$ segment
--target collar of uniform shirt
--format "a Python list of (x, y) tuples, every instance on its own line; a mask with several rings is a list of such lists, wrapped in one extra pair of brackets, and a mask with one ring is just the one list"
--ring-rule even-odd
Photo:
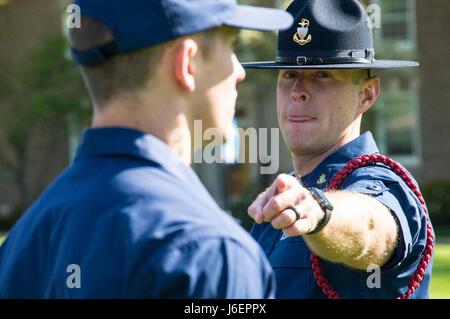
[[(320, 163), (310, 174), (306, 175), (301, 178), (302, 183), (307, 187), (318, 187), (323, 188), (327, 186), (330, 179), (349, 161), (361, 155), (379, 153), (378, 148), (371, 133), (370, 132), (366, 132), (337, 150)], [(316, 182), (322, 179), (323, 181), (322, 175), (325, 175), (325, 182), (322, 184)], [(337, 167), (336, 163), (341, 163), (341, 165)]]
[(191, 178), (190, 172), (191, 168), (185, 165), (180, 157), (166, 144), (154, 136), (135, 129), (116, 127), (106, 127), (104, 128), (90, 128), (85, 130), (79, 146), (74, 161), (84, 158), (93, 157), (122, 155), (123, 156), (134, 157), (147, 160), (158, 164), (177, 177), (189, 182)]

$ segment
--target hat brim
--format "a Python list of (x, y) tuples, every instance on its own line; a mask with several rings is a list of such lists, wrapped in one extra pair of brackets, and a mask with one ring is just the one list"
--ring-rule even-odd
[(287, 30), (293, 23), (293, 16), (284, 10), (242, 5), (237, 5), (232, 15), (229, 16), (223, 23), (223, 25), (241, 29), (245, 29), (263, 31)]
[(337, 64), (304, 65), (300, 65), (284, 63), (280, 63), (273, 61), (251, 62), (246, 63), (242, 63), (242, 67), (249, 69), (377, 69), (400, 68), (417, 67), (420, 65), (419, 62), (412, 61), (394, 60), (377, 60), (372, 63), (359, 63)]

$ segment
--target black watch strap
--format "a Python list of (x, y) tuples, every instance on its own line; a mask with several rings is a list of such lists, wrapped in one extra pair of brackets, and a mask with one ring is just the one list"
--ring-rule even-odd
[(309, 235), (315, 234), (317, 233), (323, 229), (328, 223), (331, 217), (333, 209), (333, 206), (330, 201), (329, 201), (321, 190), (316, 188), (311, 188), (310, 191), (312, 195), (316, 200), (324, 212), (324, 216), (319, 222), (314, 230), (306, 234)]

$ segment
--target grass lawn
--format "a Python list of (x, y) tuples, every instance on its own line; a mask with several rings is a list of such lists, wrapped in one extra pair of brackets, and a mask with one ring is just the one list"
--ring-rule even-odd
[(450, 299), (450, 244), (436, 244), (435, 254), (431, 284), (430, 295), (431, 298), (443, 298)]
[[(450, 244), (436, 244), (433, 272), (430, 291), (430, 298), (443, 298), (450, 299)], [(4, 236), (0, 236), (0, 246), (4, 239)]]

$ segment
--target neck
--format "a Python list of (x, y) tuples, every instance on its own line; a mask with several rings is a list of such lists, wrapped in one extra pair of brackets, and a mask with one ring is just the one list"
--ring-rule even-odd
[(307, 154), (297, 154), (291, 153), (294, 169), (297, 176), (304, 176), (310, 173), (323, 162), (326, 158), (332, 154), (337, 150), (355, 139), (360, 135), (360, 131), (359, 126), (350, 126), (342, 135), (338, 141), (324, 149), (323, 149), (318, 152)]
[(182, 160), (186, 165), (190, 165), (191, 161), (191, 132), (188, 121), (185, 104), (181, 99), (172, 97), (167, 101), (167, 94), (154, 94), (150, 97), (149, 94), (142, 94), (141, 96), (123, 97), (117, 99), (104, 105), (100, 108), (96, 107), (93, 118), (92, 127), (125, 127), (139, 130), (145, 133), (150, 134), (158, 138), (169, 146)]

